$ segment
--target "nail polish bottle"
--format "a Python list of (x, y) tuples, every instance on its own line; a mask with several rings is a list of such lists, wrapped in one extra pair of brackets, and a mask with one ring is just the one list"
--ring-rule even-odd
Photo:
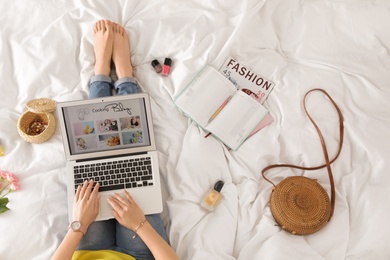
[(155, 70), (157, 74), (158, 73), (161, 73), (162, 71), (162, 67), (160, 63), (159, 63), (157, 59), (156, 59), (152, 61), (151, 64)]
[(222, 196), (220, 192), (222, 189), (224, 185), (224, 183), (223, 181), (219, 181), (215, 183), (214, 188), (215, 189), (210, 189), (206, 196), (203, 199), (201, 203), (201, 206), (210, 211), (213, 211), (221, 200)]
[(168, 74), (169, 74), (172, 62), (173, 61), (169, 58), (165, 58), (163, 69), (162, 74), (162, 76), (168, 76)]

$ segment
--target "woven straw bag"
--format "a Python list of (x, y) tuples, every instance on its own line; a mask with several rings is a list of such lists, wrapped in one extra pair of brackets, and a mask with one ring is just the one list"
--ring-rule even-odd
[(20, 136), (26, 141), (32, 143), (42, 143), (46, 141), (53, 135), (56, 125), (56, 121), (54, 116), (52, 113), (56, 107), (56, 103), (53, 99), (42, 98), (29, 101), (26, 106), (27, 106), (28, 111), (24, 112), (19, 119), (17, 125), (17, 129)]
[[(305, 94), (304, 99), (304, 109), (306, 114), (317, 131), (321, 142), (325, 159), (325, 164), (315, 167), (305, 167), (289, 164), (276, 164), (268, 166), (262, 170), (262, 174), (263, 178), (274, 186), (271, 194), (270, 203), (271, 212), (276, 222), (285, 230), (295, 235), (308, 235), (316, 232), (325, 226), (333, 216), (335, 203), (335, 189), (331, 165), (338, 157), (341, 152), (344, 135), (343, 117), (340, 109), (327, 92), (321, 89), (312, 89)], [(340, 138), (338, 151), (334, 159), (330, 160), (322, 133), (317, 125), (306, 110), (306, 99), (309, 93), (314, 91), (320, 91), (324, 93), (332, 103), (338, 113), (340, 129)], [(331, 189), (331, 195), (330, 200), (326, 191), (316, 180), (301, 176), (296, 176), (288, 177), (276, 185), (264, 176), (265, 172), (273, 168), (279, 167), (286, 167), (304, 170), (318, 170), (326, 167), (327, 168)]]

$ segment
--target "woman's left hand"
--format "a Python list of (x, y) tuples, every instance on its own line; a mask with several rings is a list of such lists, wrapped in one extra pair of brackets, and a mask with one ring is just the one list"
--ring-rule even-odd
[(139, 224), (145, 220), (145, 216), (143, 212), (138, 205), (131, 196), (126, 190), (123, 191), (124, 196), (117, 194), (112, 195), (108, 200), (109, 204), (113, 207), (113, 214), (114, 216), (120, 224), (134, 231), (134, 230)]

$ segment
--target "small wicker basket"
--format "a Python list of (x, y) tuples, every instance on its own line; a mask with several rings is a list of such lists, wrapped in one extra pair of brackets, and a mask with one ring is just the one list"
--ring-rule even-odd
[(46, 141), (53, 135), (56, 125), (56, 121), (54, 116), (51, 112), (55, 111), (56, 103), (53, 99), (42, 98), (29, 101), (26, 106), (28, 110), (20, 117), (17, 124), (17, 128), (18, 132), (23, 139), (28, 142), (33, 143), (42, 143)]

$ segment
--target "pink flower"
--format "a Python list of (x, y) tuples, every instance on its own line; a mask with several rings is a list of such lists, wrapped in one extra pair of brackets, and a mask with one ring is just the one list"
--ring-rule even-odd
[[(18, 183), (19, 179), (13, 174), (8, 172), (5, 172), (0, 170), (0, 198), (1, 202), (0, 207), (0, 214), (5, 212), (9, 210), (8, 206), (7, 208), (8, 199), (4, 197), (10, 193), (10, 192), (19, 190), (20, 188), (19, 184)], [(5, 194), (1, 194), (4, 192), (5, 190)], [(6, 188), (9, 187), (8, 189)]]
[(10, 184), (10, 188), (12, 191), (16, 191), (20, 189), (20, 187), (18, 183), (14, 182), (13, 182)]
[(0, 178), (2, 178), (6, 179), (6, 175), (7, 173), (0, 170)]
[(18, 182), (18, 179), (14, 174), (10, 173), (6, 173), (6, 178), (9, 182), (14, 183)]

